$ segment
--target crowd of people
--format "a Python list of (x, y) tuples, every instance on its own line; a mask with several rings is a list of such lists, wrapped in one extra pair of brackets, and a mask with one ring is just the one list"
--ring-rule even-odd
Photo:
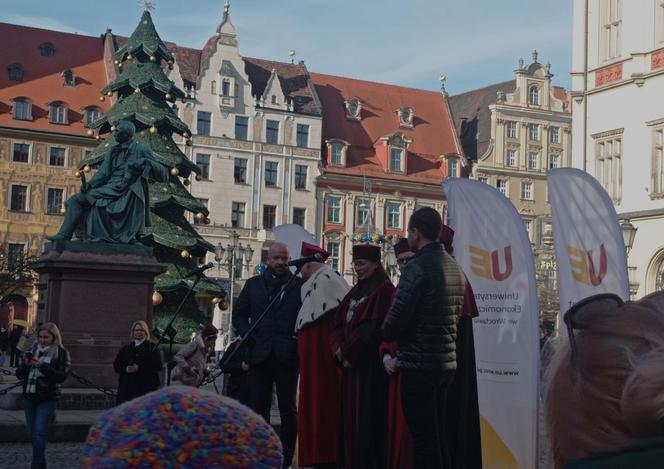
[[(242, 340), (231, 343), (232, 361), (214, 353), (221, 332), (211, 325), (206, 326), (172, 358), (172, 386), (162, 387), (163, 359), (146, 323), (138, 319), (131, 326), (129, 343), (121, 348), (112, 367), (118, 375), (117, 407), (107, 411), (90, 431), (84, 450), (85, 467), (138, 467), (147, 462), (175, 460), (187, 467), (290, 468), (297, 454), (297, 466), (318, 469), (397, 469), (482, 468), (472, 320), (478, 312), (471, 286), (452, 255), (453, 232), (432, 208), (415, 210), (408, 224), (408, 239), (403, 238), (393, 247), (401, 274), (395, 287), (381, 264), (381, 247), (369, 244), (354, 244), (352, 254), (356, 284), (350, 285), (324, 261), (330, 254), (315, 244), (302, 243), (301, 257), (319, 257), (302, 265), (298, 276), (290, 271), (288, 246), (275, 241), (269, 250), (266, 270), (246, 282), (235, 304), (233, 326)], [(569, 339), (561, 342), (545, 375), (545, 404), (555, 468), (656, 468), (663, 454), (660, 369), (664, 359), (664, 292), (627, 304), (614, 295), (599, 295), (579, 302), (564, 315)], [(56, 324), (48, 323), (38, 326), (36, 344), (24, 353), (15, 375), (22, 379), (26, 418), (33, 445), (33, 468), (44, 468), (47, 428), (71, 363)], [(198, 390), (208, 371), (208, 359), (213, 354), (228, 375), (226, 397)], [(269, 425), (274, 388), (281, 421), (278, 437)]]

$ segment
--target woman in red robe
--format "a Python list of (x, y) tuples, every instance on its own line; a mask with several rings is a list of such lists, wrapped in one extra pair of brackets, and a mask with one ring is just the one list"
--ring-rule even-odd
[(383, 469), (387, 467), (387, 454), (388, 376), (384, 370), (378, 351), (381, 340), (381, 326), (389, 308), (394, 288), (380, 262), (380, 247), (371, 245), (354, 245), (353, 250), (353, 264), (358, 282), (345, 297), (335, 313), (330, 341), (332, 350), (339, 364), (343, 367), (341, 401), (340, 466), (349, 469)]

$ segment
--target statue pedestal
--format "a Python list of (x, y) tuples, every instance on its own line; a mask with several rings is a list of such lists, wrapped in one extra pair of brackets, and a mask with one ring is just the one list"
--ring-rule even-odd
[[(39, 274), (39, 288), (38, 322), (54, 322), (60, 328), (65, 346), (71, 354), (73, 371), (100, 386), (117, 388), (117, 379), (112, 364), (119, 349), (130, 341), (130, 328), (133, 321), (144, 320), (151, 326), (152, 314), (152, 298), (154, 278), (166, 269), (152, 254), (152, 249), (139, 244), (126, 245), (69, 241), (58, 241), (53, 243), (39, 259), (32, 264), (32, 268)], [(70, 376), (65, 385), (69, 387), (84, 387)]]

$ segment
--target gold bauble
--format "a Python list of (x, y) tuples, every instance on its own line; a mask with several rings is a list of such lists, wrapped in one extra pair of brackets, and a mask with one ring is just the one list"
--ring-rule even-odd
[(187, 139), (191, 136), (186, 132), (185, 131), (182, 135), (183, 138)]
[(197, 174), (196, 174), (195, 178), (197, 181), (201, 181), (202, 179), (201, 175)]
[(185, 250), (182, 250), (180, 254), (180, 255), (183, 259), (187, 259), (191, 256), (190, 255), (189, 251)]
[(95, 135), (95, 139), (98, 140), (102, 139), (101, 138), (99, 135)]
[(170, 171), (170, 174), (174, 176), (178, 176), (179, 174), (180, 173), (178, 168), (176, 167), (172, 167)]
[(149, 132), (153, 134), (157, 133), (158, 130), (156, 126), (152, 125), (149, 130)]
[(127, 60), (132, 60), (133, 58), (132, 54), (128, 54), (127, 56)]
[(229, 303), (224, 298), (218, 305), (219, 309), (223, 311), (225, 311), (229, 309)]
[(92, 136), (94, 133), (94, 131), (90, 129), (87, 130), (87, 135), (90, 136)]
[(215, 296), (211, 300), (212, 303), (215, 304), (215, 305), (220, 303), (221, 301), (221, 299), (220, 298)]
[(117, 60), (114, 60), (114, 64), (117, 65), (119, 65), (120, 61), (119, 63), (119, 60), (115, 59)]
[(116, 130), (116, 126), (115, 125), (111, 125), (110, 130), (112, 132)]
[(105, 94), (110, 97), (111, 97), (113, 93), (112, 91), (109, 91)]
[(91, 167), (89, 165), (85, 165), (83, 169), (84, 172), (86, 173), (90, 173), (91, 171)]
[(189, 186), (191, 183), (189, 179), (185, 179), (183, 182), (183, 183), (185, 186)]
[(150, 56), (149, 59), (152, 62), (156, 62), (156, 57), (154, 56)]
[(205, 218), (203, 222), (205, 222), (203, 223), (207, 225), (211, 224), (211, 220), (209, 218)]
[(169, 60), (167, 63), (170, 65), (173, 65), (174, 63), (174, 61), (173, 60)]
[(74, 176), (76, 177), (80, 177), (81, 174), (80, 171), (76, 170), (75, 172), (74, 170)]
[(166, 93), (165, 95), (165, 99), (169, 101), (172, 99), (172, 95), (170, 93)]
[(159, 291), (155, 290), (152, 295), (152, 302), (154, 306), (160, 305), (163, 301), (163, 297)]
[(99, 101), (103, 102), (104, 100), (105, 102), (105, 98), (104, 96), (100, 96), (99, 99)]
[(141, 89), (137, 87), (137, 88), (134, 89), (134, 93), (137, 94), (141, 92)]
[(197, 212), (195, 216), (195, 219), (200, 222), (205, 220), (205, 214), (201, 212)]
[(66, 214), (66, 209), (65, 207), (61, 207), (59, 211), (62, 215)]

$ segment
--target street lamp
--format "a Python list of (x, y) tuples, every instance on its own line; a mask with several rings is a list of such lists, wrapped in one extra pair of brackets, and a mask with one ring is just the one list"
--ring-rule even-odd
[(628, 255), (633, 245), (634, 240), (638, 228), (633, 225), (628, 219), (622, 220), (621, 227), (626, 252)]

